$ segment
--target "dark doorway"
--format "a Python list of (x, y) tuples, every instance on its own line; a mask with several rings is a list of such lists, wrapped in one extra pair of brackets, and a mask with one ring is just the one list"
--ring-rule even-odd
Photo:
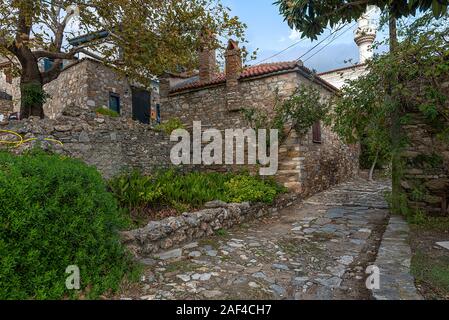
[(133, 87), (132, 90), (132, 105), (133, 119), (145, 124), (150, 124), (151, 104), (151, 96), (150, 92), (146, 90), (141, 88)]

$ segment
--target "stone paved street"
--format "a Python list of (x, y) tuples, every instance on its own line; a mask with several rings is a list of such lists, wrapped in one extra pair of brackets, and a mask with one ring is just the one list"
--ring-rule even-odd
[(301, 203), (280, 211), (278, 215), (240, 226), (229, 231), (220, 230), (215, 237), (205, 239), (142, 261), (146, 264), (145, 275), (139, 284), (123, 291), (119, 298), (124, 299), (324, 299), (370, 299), (371, 295), (365, 287), (365, 267), (375, 262), (377, 250), (389, 216), (384, 196), (389, 187), (386, 183), (355, 180), (314, 196)]

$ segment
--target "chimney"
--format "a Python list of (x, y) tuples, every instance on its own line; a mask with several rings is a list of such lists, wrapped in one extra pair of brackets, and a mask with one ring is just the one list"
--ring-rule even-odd
[(167, 98), (170, 92), (170, 90), (171, 86), (169, 77), (171, 77), (166, 73), (160, 77), (159, 80), (160, 81), (159, 86), (159, 94), (161, 99), (163, 99)]
[(225, 56), (226, 62), (226, 76), (227, 98), (227, 105), (228, 111), (236, 111), (241, 109), (239, 102), (239, 78), (242, 71), (242, 60), (241, 51), (239, 47), (237, 42), (231, 39), (228, 43)]
[(199, 74), (200, 82), (210, 82), (213, 78), (217, 70), (216, 55), (215, 49), (210, 48), (212, 44), (213, 36), (206, 32), (202, 32), (202, 47), (199, 52)]

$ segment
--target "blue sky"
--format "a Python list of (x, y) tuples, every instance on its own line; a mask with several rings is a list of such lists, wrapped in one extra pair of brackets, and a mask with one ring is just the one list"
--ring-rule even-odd
[[(239, 16), (241, 20), (247, 24), (247, 38), (249, 42), (249, 50), (253, 50), (259, 47), (258, 58), (255, 63), (259, 62), (277, 53), (300, 40), (299, 35), (291, 30), (280, 14), (277, 6), (273, 5), (274, 0), (222, 0), (223, 3), (232, 9), (233, 14)], [(307, 67), (317, 70), (319, 72), (350, 65), (351, 62), (346, 62), (352, 58), (352, 64), (358, 62), (358, 49), (353, 39), (353, 32), (357, 26), (352, 27), (348, 26), (335, 35), (343, 33), (324, 49), (312, 57), (309, 57), (319, 50), (333, 38), (333, 36), (324, 42), (313, 51), (302, 59)], [(328, 30), (316, 41), (303, 40), (297, 45), (276, 57), (265, 62), (293, 60), (298, 58), (305, 53), (316, 44), (330, 34), (331, 30)]]

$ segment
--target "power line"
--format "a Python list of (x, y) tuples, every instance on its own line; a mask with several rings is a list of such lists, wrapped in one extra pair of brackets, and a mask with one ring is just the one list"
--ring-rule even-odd
[(302, 62), (305, 62), (309, 60), (317, 54), (323, 50), (333, 42), (342, 36), (354, 27), (357, 23), (356, 23), (352, 25), (344, 31), (338, 35), (335, 35), (335, 37), (329, 41), (329, 42), (316, 52)]
[(306, 52), (297, 59), (295, 60), (298, 61), (299, 61), (305, 56), (316, 48), (325, 41), (348, 25), (348, 23), (346, 23), (334, 31), (330, 33), (327, 37), (323, 39), (319, 42), (313, 47)]
[(255, 64), (256, 65), (262, 64), (264, 62), (270, 60), (275, 57), (283, 53), (297, 45), (302, 42), (306, 40), (307, 39), (302, 39), (300, 40), (286, 48), (275, 54)]
[[(259, 65), (266, 61), (270, 60), (275, 57), (281, 54), (294, 47), (300, 43), (306, 40), (308, 40), (304, 38), (294, 43), (286, 48), (271, 56), (253, 65)], [(346, 26), (348, 24), (345, 24), (333, 32), (327, 37), (321, 41), (316, 45), (318, 45), (329, 38), (331, 36)], [(310, 50), (312, 50), (316, 47), (315, 45), (315, 47)], [(311, 52), (309, 51), (305, 53), (308, 54), (306, 53)], [(300, 58), (298, 60), (302, 58), (300, 56)]]

